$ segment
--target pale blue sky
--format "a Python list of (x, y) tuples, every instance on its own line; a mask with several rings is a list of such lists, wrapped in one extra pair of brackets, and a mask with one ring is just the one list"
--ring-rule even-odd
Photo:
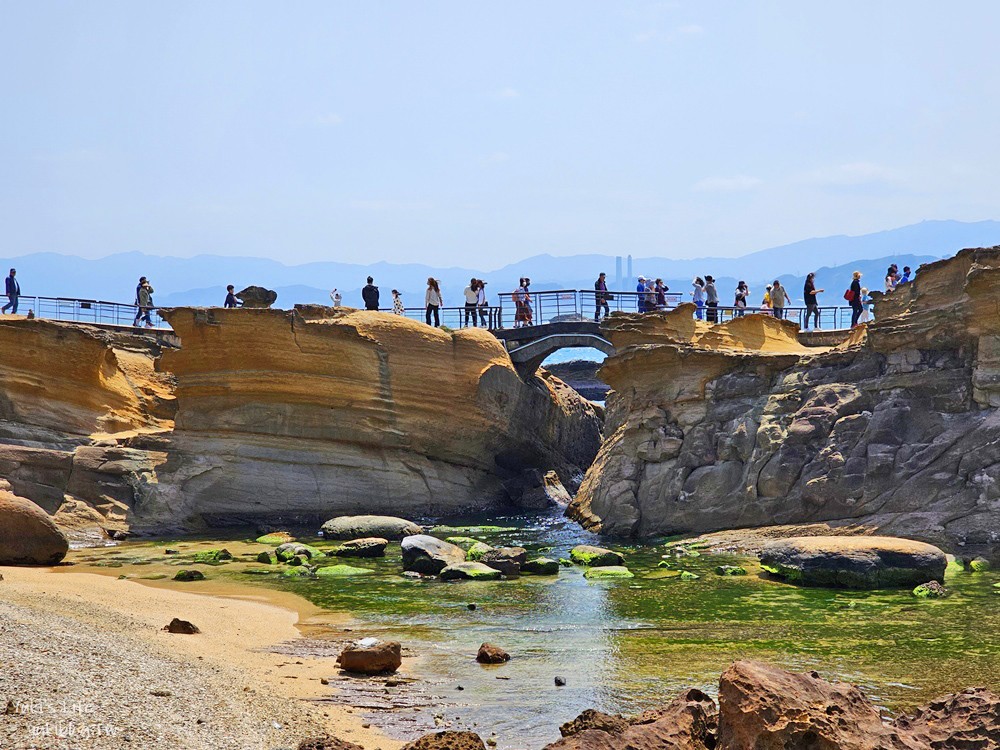
[(532, 254), (594, 252), (681, 257), (736, 254), (816, 235), (875, 231), (931, 218), (1000, 219), (1000, 61), (995, 53), (1000, 4), (993, 2), (541, 2), (181, 2), (0, 0), (0, 167), (0, 256), (50, 250), (93, 257), (130, 250), (179, 255), (210, 253), (268, 256), (288, 262), (390, 260), (491, 267)]

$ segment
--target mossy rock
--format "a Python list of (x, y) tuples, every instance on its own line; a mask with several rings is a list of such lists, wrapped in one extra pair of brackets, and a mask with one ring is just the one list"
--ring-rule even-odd
[(287, 531), (279, 531), (266, 534), (259, 537), (255, 540), (258, 543), (277, 547), (283, 544), (295, 541), (294, 537)]
[(169, 577), (165, 574), (159, 573), (161, 574), (152, 574), (138, 577), (141, 580), (163, 580)]
[(577, 565), (592, 567), (621, 567), (624, 563), (624, 557), (620, 553), (604, 548), (588, 545), (579, 545), (570, 550), (570, 560)]
[(449, 565), (440, 571), (439, 576), (440, 580), (444, 581), (468, 579), (469, 580), (498, 580), (501, 576), (501, 572), (482, 563), (478, 562), (462, 562)]
[(261, 552), (256, 556), (255, 561), (262, 564), (271, 565), (277, 564), (277, 558), (274, 553), (268, 552)]
[(917, 586), (912, 591), (913, 595), (920, 598), (944, 598), (950, 595), (950, 591), (937, 581), (931, 581)]
[(584, 573), (584, 577), (588, 579), (595, 580), (624, 579), (633, 578), (634, 574), (625, 567), (618, 565), (608, 565), (606, 566), (589, 567)]
[(643, 576), (644, 579), (655, 580), (670, 578), (680, 577), (680, 571), (659, 569)]
[(233, 558), (232, 554), (227, 549), (215, 549), (200, 552), (196, 552), (193, 556), (193, 562), (197, 564), (220, 565), (230, 562)]
[(492, 525), (481, 525), (458, 527), (444, 525), (440, 525), (432, 528), (428, 533), (434, 536), (443, 537), (448, 535), (457, 536), (466, 536), (501, 533), (519, 531), (514, 527), (504, 527)]
[(680, 580), (690, 581), (693, 580), (698, 580), (701, 576), (689, 571), (685, 570), (680, 572)]
[(991, 570), (992, 566), (989, 560), (981, 557), (973, 558), (969, 563), (969, 569), (973, 572), (986, 572)]
[(748, 574), (746, 569), (744, 567), (736, 565), (720, 565), (715, 568), (715, 574), (722, 576), (745, 576)]
[(284, 562), (289, 565), (294, 567), (301, 566), (307, 564), (310, 560), (306, 556), (302, 555), (297, 555), (292, 557), (285, 560)]
[(572, 561), (566, 558), (560, 558), (558, 562), (562, 566), (566, 567), (570, 567), (573, 565)]
[(280, 576), (287, 578), (309, 578), (314, 577), (313, 572), (308, 567), (302, 566), (290, 567), (283, 570)]
[(319, 577), (347, 577), (367, 575), (374, 573), (375, 571), (371, 569), (358, 567), (345, 564), (336, 564), (316, 568), (315, 575)]
[(557, 561), (549, 558), (540, 557), (527, 561), (521, 568), (522, 573), (538, 575), (558, 575), (561, 564)]
[(446, 541), (459, 547), (468, 552), (470, 548), (474, 545), (481, 543), (479, 540), (465, 536), (450, 536), (445, 538)]
[(485, 555), (493, 549), (493, 547), (482, 542), (477, 541), (466, 550), (466, 560), (472, 562), (481, 561)]
[(945, 570), (946, 574), (949, 573), (954, 573), (965, 572), (965, 566), (958, 560), (950, 556)]
[(312, 546), (295, 542), (290, 542), (278, 546), (275, 551), (276, 558), (282, 562), (289, 562), (295, 556), (303, 557), (309, 560), (316, 558), (324, 557), (325, 553), (321, 550)]
[(172, 580), (185, 582), (205, 580), (204, 574), (197, 570), (185, 570), (187, 569), (178, 571), (174, 576)]
[(670, 567), (670, 563), (666, 561), (661, 560), (661, 561), (657, 563), (657, 567), (660, 568), (668, 568)]

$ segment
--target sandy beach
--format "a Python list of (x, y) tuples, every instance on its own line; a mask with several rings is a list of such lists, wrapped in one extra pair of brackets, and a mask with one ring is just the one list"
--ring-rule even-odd
[[(348, 708), (309, 700), (331, 693), (319, 680), (339, 671), (332, 659), (290, 657), (268, 651), (269, 647), (301, 637), (297, 625), (313, 611), (308, 603), (293, 595), (247, 588), (245, 593), (227, 584), (225, 596), (208, 586), (193, 594), (98, 574), (0, 566), (0, 662), (0, 711), (7, 707), (0, 726), (0, 746), (5, 750), (56, 748), (137, 748), (269, 750), (296, 746), (304, 738), (328, 733), (372, 749), (393, 750), (402, 744), (362, 725), (362, 719)], [(202, 632), (195, 635), (170, 634), (161, 630), (174, 616), (193, 622)]]

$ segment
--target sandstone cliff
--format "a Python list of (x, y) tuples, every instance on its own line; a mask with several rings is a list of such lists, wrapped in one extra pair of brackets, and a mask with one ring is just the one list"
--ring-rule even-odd
[(611, 316), (605, 331), (618, 350), (600, 372), (613, 391), (608, 400), (606, 439), (569, 512), (590, 528), (617, 535), (655, 535), (817, 521), (861, 521), (885, 533), (929, 540), (954, 551), (997, 553), (1000, 540), (1000, 326), (1000, 248), (964, 250), (954, 258), (921, 267), (914, 281), (877, 300), (874, 321), (834, 348), (812, 349), (800, 345), (795, 325), (757, 314), (716, 326), (695, 322), (686, 307), (660, 316)]
[(135, 510), (134, 528), (153, 530), (196, 523), (231, 524), (278, 519), (311, 522), (343, 513), (379, 511), (400, 514), (441, 514), (462, 509), (494, 507), (513, 498), (505, 487), (520, 487), (525, 470), (555, 470), (566, 483), (575, 488), (599, 446), (601, 422), (592, 406), (555, 379), (542, 377), (526, 384), (518, 378), (502, 345), (484, 329), (447, 332), (391, 315), (311, 306), (291, 311), (260, 309), (178, 309), (163, 312), (182, 341), (182, 348), (165, 353), (157, 366), (175, 377), (178, 408), (175, 431), (148, 445), (170, 456), (157, 472), (157, 483)]

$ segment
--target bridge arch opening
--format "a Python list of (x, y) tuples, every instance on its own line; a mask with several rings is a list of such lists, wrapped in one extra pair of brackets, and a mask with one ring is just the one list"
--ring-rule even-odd
[(591, 347), (567, 347), (554, 352), (544, 359), (541, 366), (566, 383), (586, 399), (604, 404), (609, 388), (599, 377), (598, 370), (608, 355), (604, 351)]

